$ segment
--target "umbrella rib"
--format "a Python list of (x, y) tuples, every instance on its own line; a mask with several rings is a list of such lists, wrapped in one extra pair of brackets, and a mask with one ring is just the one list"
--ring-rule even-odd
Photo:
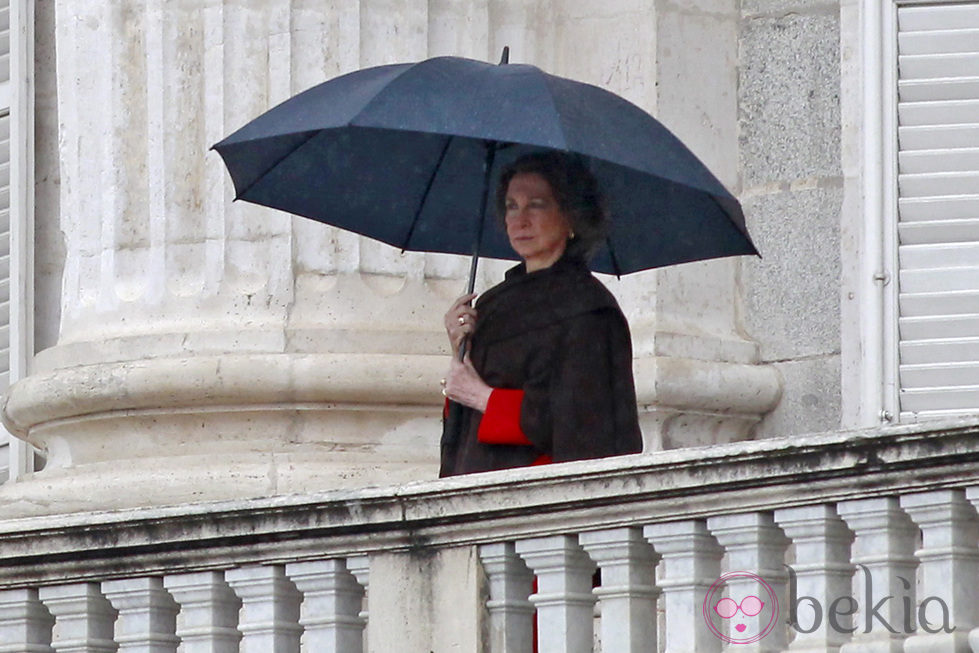
[(413, 235), (416, 226), (424, 209), (432, 187), (444, 160), (450, 145), (455, 137), (453, 135), (449, 135), (429, 178), (423, 195), (405, 237), (402, 242), (401, 247), (402, 253), (404, 252)]
[(236, 190), (235, 200), (240, 199), (281, 163), (307, 144), (321, 132), (319, 131), (312, 131), (301, 143), (279, 158), (265, 169), (262, 173), (256, 176), (244, 189), (239, 192)]

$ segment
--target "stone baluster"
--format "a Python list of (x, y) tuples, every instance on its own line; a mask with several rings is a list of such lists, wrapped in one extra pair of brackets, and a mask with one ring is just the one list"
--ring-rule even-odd
[(593, 614), (595, 598), (592, 592), (592, 579), (595, 566), (578, 544), (576, 537), (567, 535), (527, 539), (516, 542), (515, 550), (537, 577), (537, 592), (529, 597), (537, 610), (538, 626), (538, 653), (583, 653), (592, 651), (593, 635)]
[(644, 528), (643, 534), (662, 558), (663, 575), (657, 583), (662, 592), (665, 617), (665, 653), (711, 653), (721, 650), (721, 641), (712, 631), (703, 614), (702, 608), (709, 589), (719, 576), (722, 551), (702, 521), (682, 521), (649, 525)]
[(52, 647), (56, 653), (116, 653), (117, 646), (113, 639), (113, 625), (118, 615), (102, 594), (97, 583), (75, 583), (73, 584), (41, 587), (38, 591), (38, 595), (43, 604), (54, 617), (55, 621), (52, 633)]
[(225, 576), (229, 585), (242, 602), (238, 627), (242, 637), (240, 653), (299, 653), (302, 628), (299, 624), (301, 596), (293, 584), (286, 577), (282, 566), (252, 566), (229, 570)]
[(364, 590), (346, 567), (342, 559), (290, 563), (286, 565), (286, 574), (303, 595), (299, 621), (303, 628), (302, 644), (305, 649), (319, 653), (345, 653), (362, 651), (365, 620), (360, 617)]
[(658, 557), (638, 528), (621, 528), (579, 534), (579, 541), (591, 559), (597, 563), (601, 571), (601, 586), (593, 590), (599, 601), (601, 619), (600, 626), (603, 651), (626, 653), (639, 653), (648, 651), (652, 642), (656, 642), (656, 600), (659, 593), (655, 585), (654, 573)]
[(912, 624), (917, 624), (916, 632), (904, 642), (905, 653), (949, 653), (968, 650), (969, 630), (979, 624), (979, 531), (979, 520), (974, 509), (961, 490), (942, 490), (907, 495), (900, 497), (900, 505), (922, 531), (922, 546), (915, 554), (920, 562), (921, 580), (916, 612), (909, 616)]
[[(917, 530), (899, 506), (896, 498), (872, 498), (841, 502), (837, 507), (838, 512), (855, 536), (850, 559), (856, 567), (853, 602), (850, 607), (854, 613), (852, 641), (841, 646), (841, 653), (900, 653), (908, 633), (905, 627), (903, 605), (914, 605), (916, 560), (913, 554), (917, 534)], [(841, 605), (840, 611), (850, 611)]]
[(788, 617), (790, 625), (795, 631), (795, 637), (788, 649), (794, 653), (836, 653), (849, 636), (848, 631), (851, 625), (850, 605), (851, 583), (853, 567), (849, 562), (849, 548), (853, 537), (833, 508), (825, 505), (775, 510), (775, 520), (795, 546), (795, 561), (790, 567), (789, 602), (782, 609), (782, 617)]
[(368, 607), (369, 601), (370, 567), (370, 559), (368, 555), (361, 555), (357, 556), (346, 558), (346, 567), (355, 578), (363, 590), (363, 597), (361, 603), (361, 608), (358, 614), (359, 617), (365, 625), (362, 636), (363, 640), (363, 651), (369, 651), (368, 631), (367, 626), (369, 619)]
[[(721, 622), (729, 629), (720, 629), (726, 636), (726, 649), (748, 652), (781, 652), (787, 644), (787, 632), (778, 613), (786, 603), (785, 587), (787, 575), (784, 565), (784, 554), (789, 542), (768, 513), (755, 512), (731, 515), (723, 515), (709, 518), (706, 524), (727, 554), (727, 573), (724, 582), (729, 592), (728, 596), (740, 605), (734, 616)], [(745, 598), (755, 596), (765, 604), (759, 613), (751, 614), (743, 610)], [(719, 593), (714, 598), (715, 602), (723, 596)]]
[(221, 572), (202, 572), (168, 576), (163, 579), (164, 586), (180, 606), (177, 622), (176, 634), (181, 640), (181, 653), (237, 653), (241, 635), (236, 628), (241, 602), (226, 583)]
[(0, 653), (53, 653), (51, 646), (51, 630), (54, 620), (40, 601), (36, 589), (19, 589), (0, 592)]
[(534, 605), (528, 600), (531, 591), (534, 577), (517, 554), (513, 543), (496, 543), (479, 546), (479, 556), (488, 581), (489, 597), (486, 606), (489, 613), (490, 642), (489, 653), (530, 653), (532, 649)]
[[(971, 630), (968, 637), (970, 648), (973, 653), (979, 652), (979, 626)], [(978, 511), (979, 509), (979, 487), (971, 487), (966, 489), (966, 497)]]
[(175, 653), (180, 639), (176, 636), (176, 618), (179, 608), (165, 588), (161, 578), (150, 577), (107, 581), (102, 583), (102, 591), (119, 615), (115, 625), (115, 640), (121, 653)]

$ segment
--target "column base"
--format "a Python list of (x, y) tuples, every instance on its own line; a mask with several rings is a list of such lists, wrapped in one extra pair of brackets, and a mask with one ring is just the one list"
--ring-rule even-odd
[(261, 354), (159, 359), (66, 368), (29, 376), (12, 387), (2, 411), (9, 430), (47, 454), (46, 469), (0, 490), (0, 501), (8, 508), (36, 513), (107, 509), (276, 495), (432, 479), (437, 476), (442, 398), (437, 384), (446, 364), (446, 357), (349, 354)]

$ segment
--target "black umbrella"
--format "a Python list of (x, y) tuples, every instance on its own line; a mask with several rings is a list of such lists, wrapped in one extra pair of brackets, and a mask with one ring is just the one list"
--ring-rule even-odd
[[(609, 237), (590, 265), (594, 271), (618, 274), (696, 260), (757, 253), (747, 233), (740, 204), (677, 138), (650, 115), (618, 96), (597, 87), (548, 74), (530, 65), (507, 65), (507, 49), (499, 66), (457, 57), (440, 57), (416, 63), (379, 66), (341, 76), (312, 88), (271, 109), (214, 146), (228, 166), (238, 199), (294, 213), (345, 229), (409, 250), (473, 255), (468, 287), (472, 293), (478, 257), (516, 259), (502, 230), (489, 217), (488, 195), (504, 165), (525, 153), (549, 148), (579, 155), (598, 180), (607, 199), (611, 222)], [(454, 404), (443, 437), (443, 452), (457, 437), (459, 406)]]
[(490, 217), (487, 195), (504, 165), (525, 153), (546, 148), (579, 154), (599, 181), (608, 201), (611, 224), (609, 237), (592, 262), (595, 271), (619, 275), (659, 266), (757, 252), (747, 233), (740, 204), (677, 138), (650, 115), (617, 95), (594, 86), (547, 74), (531, 65), (503, 65), (499, 65), (455, 57), (440, 57), (414, 63), (378, 66), (347, 74), (313, 87), (266, 112), (214, 146), (227, 165), (239, 199), (304, 216), (385, 242), (405, 250), (473, 254), (473, 273), (477, 256), (515, 260), (504, 233)]

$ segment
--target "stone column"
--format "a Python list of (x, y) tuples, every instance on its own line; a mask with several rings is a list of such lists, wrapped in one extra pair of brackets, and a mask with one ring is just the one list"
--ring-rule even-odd
[[(577, 2), (380, 0), (328, 3), (311, 0), (65, 0), (56, 7), (58, 141), (61, 157), (59, 216), (39, 214), (46, 234), (63, 233), (64, 253), (42, 251), (43, 270), (62, 270), (60, 308), (41, 306), (43, 315), (61, 312), (57, 343), (38, 354), (30, 375), (12, 387), (1, 412), (10, 430), (46, 452), (47, 467), (35, 480), (0, 489), (0, 498), (13, 514), (261, 496), (429, 478), (436, 474), (441, 399), (437, 383), (448, 364), (441, 314), (464, 286), (465, 258), (407, 253), (316, 223), (232, 200), (230, 178), (209, 146), (280, 101), (329, 77), (366, 66), (451, 53), (496, 61), (501, 45), (513, 45), (512, 59), (610, 88), (658, 115), (734, 190), (737, 182), (736, 2), (708, 0), (686, 13), (661, 0), (582, 4)], [(741, 336), (736, 262), (724, 261), (606, 280), (633, 323), (637, 388), (648, 449), (739, 439), (778, 401), (779, 385), (774, 371), (757, 363), (757, 345)], [(483, 264), (478, 290), (498, 281), (506, 264)], [(711, 41), (711, 52), (687, 49), (687, 40)], [(687, 83), (710, 68), (711, 85)], [(141, 493), (117, 492), (138, 482)], [(42, 490), (47, 504), (31, 501)]]
[[(230, 177), (209, 146), (278, 102), (325, 79), (364, 66), (427, 57), (429, 22), (447, 26), (472, 22), (474, 14), (414, 1), (363, 0), (349, 3), (203, 0), (69, 0), (57, 4), (56, 23), (61, 164), (60, 230), (65, 243), (58, 343), (38, 354), (32, 371), (7, 397), (3, 415), (13, 431), (47, 453), (47, 468), (37, 475), (51, 504), (67, 510), (258, 496), (436, 477), (441, 401), (438, 382), (449, 360), (440, 315), (463, 287), (465, 260), (400, 252), (317, 223), (243, 203), (233, 203)], [(28, 497), (39, 488), (28, 482), (5, 490), (4, 506), (32, 513)], [(140, 493), (117, 492), (138, 482)]]

